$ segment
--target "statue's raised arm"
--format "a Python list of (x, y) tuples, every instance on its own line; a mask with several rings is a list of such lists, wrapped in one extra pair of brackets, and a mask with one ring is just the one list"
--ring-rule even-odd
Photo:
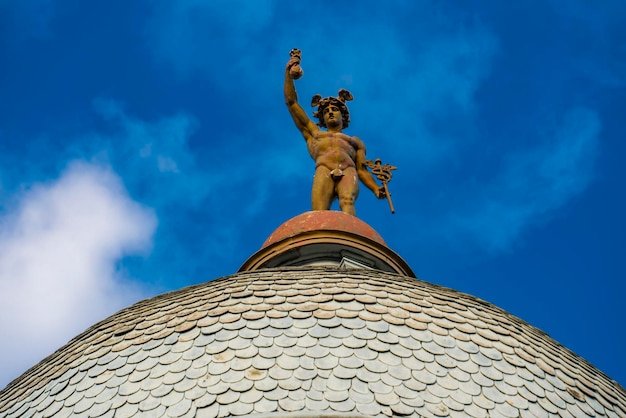
[(379, 198), (388, 197), (385, 186), (380, 187), (367, 167), (364, 143), (358, 138), (341, 132), (350, 124), (350, 116), (346, 102), (353, 100), (352, 94), (344, 89), (339, 90), (338, 96), (324, 98), (320, 95), (313, 96), (311, 106), (318, 108), (312, 115), (319, 120), (317, 124), (312, 121), (298, 102), (294, 81), (302, 76), (301, 59), (301, 50), (295, 49), (290, 52), (291, 57), (285, 68), (284, 94), (287, 107), (297, 127), (305, 138), (309, 153), (316, 163), (312, 189), (312, 210), (329, 210), (334, 200), (338, 198), (341, 211), (355, 215), (355, 201), (359, 192), (359, 180)]
[(294, 81), (302, 77), (303, 71), (300, 66), (301, 58), (301, 51), (293, 48), (290, 52), (291, 59), (287, 63), (285, 71), (284, 90), (285, 102), (292, 117), (298, 129), (300, 130), (307, 141), (310, 139), (314, 131), (320, 129), (309, 118), (304, 110), (298, 102)]

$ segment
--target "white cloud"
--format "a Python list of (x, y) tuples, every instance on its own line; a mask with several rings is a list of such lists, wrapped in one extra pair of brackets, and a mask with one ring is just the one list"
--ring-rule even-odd
[(600, 140), (601, 123), (596, 113), (590, 109), (580, 108), (573, 110), (566, 114), (560, 126), (556, 129), (551, 138), (547, 138), (539, 147), (508, 156), (505, 162), (506, 167), (494, 181), (483, 189), (467, 188), (475, 193), (474, 200), (470, 209), (463, 213), (456, 213), (455, 218), (450, 222), (449, 237), (454, 240), (468, 237), (490, 252), (507, 251), (526, 229), (543, 222), (553, 216), (555, 212), (585, 190), (593, 178)]
[(108, 168), (82, 162), (73, 162), (57, 181), (44, 184), (37, 184), (19, 196), (15, 206), (0, 219), (0, 333), (0, 387), (53, 351), (88, 326), (143, 296), (141, 290), (116, 270), (116, 264), (123, 256), (144, 254), (151, 249), (151, 238), (156, 226), (156, 219), (153, 213), (132, 200), (127, 194), (118, 177)]

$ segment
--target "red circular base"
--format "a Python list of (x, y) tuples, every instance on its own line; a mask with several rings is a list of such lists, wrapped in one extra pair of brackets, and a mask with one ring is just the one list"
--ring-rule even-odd
[(306, 212), (287, 221), (280, 226), (267, 238), (262, 247), (264, 248), (287, 238), (293, 237), (311, 231), (338, 231), (358, 235), (369, 239), (382, 245), (387, 246), (381, 236), (370, 226), (356, 217), (339, 211), (329, 211), (314, 211)]

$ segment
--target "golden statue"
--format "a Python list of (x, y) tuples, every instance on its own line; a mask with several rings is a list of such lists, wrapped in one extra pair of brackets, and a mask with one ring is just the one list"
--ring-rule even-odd
[[(308, 116), (298, 102), (294, 81), (302, 76), (303, 72), (300, 66), (301, 58), (301, 51), (295, 49), (290, 52), (291, 57), (286, 66), (284, 86), (285, 101), (293, 120), (305, 139), (311, 157), (315, 160), (316, 166), (312, 189), (312, 210), (329, 210), (333, 201), (337, 198), (342, 211), (355, 216), (355, 201), (359, 192), (359, 180), (379, 198), (389, 197), (385, 183), (380, 187), (367, 169), (366, 150), (364, 144), (359, 138), (345, 134), (341, 131), (349, 126), (350, 118), (346, 102), (352, 100), (353, 96), (346, 89), (341, 89), (337, 97), (322, 98), (320, 94), (313, 97), (311, 105), (318, 108), (312, 115), (320, 121), (316, 125)], [(390, 208), (394, 211), (389, 198)], [(319, 128), (326, 128), (326, 131)]]

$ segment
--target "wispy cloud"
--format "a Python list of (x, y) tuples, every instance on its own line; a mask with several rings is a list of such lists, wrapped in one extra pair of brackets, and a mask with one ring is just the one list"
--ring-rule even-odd
[(242, 77), (253, 70), (259, 62), (258, 57), (263, 56), (263, 51), (255, 49), (255, 37), (271, 23), (273, 16), (274, 0), (261, 0), (253, 2), (221, 0), (208, 2), (200, 0), (183, 0), (172, 2), (154, 2), (152, 17), (147, 26), (146, 33), (153, 47), (152, 51), (157, 59), (172, 66), (179, 76), (185, 78), (201, 74), (204, 79), (216, 82), (234, 77)]
[(143, 290), (116, 268), (122, 257), (133, 255), (147, 255), (151, 248), (156, 219), (153, 212), (130, 199), (119, 178), (109, 168), (84, 162), (74, 162), (54, 181), (32, 185), (15, 199), (13, 207), (0, 218), (0, 318), (0, 332), (2, 339), (0, 346), (0, 386), (6, 384), (20, 372), (32, 365), (88, 326), (145, 295)]
[(187, 205), (196, 204), (206, 196), (212, 185), (207, 179), (203, 179), (204, 174), (195, 161), (195, 157), (189, 147), (189, 139), (196, 131), (197, 123), (194, 117), (186, 113), (179, 113), (162, 117), (154, 121), (145, 121), (128, 114), (120, 103), (114, 100), (101, 98), (94, 101), (95, 110), (101, 115), (107, 124), (109, 135), (98, 132), (90, 134), (89, 149), (84, 149), (80, 152), (90, 155), (98, 155), (102, 158), (108, 160), (123, 177), (132, 191), (143, 201), (157, 207), (183, 199)]
[(447, 220), (450, 241), (472, 241), (488, 252), (508, 251), (527, 229), (542, 223), (554, 216), (555, 212), (586, 189), (593, 178), (595, 164), (599, 150), (601, 123), (596, 113), (590, 109), (578, 108), (567, 113), (558, 127), (536, 147), (508, 155), (504, 161), (504, 167), (492, 182), (480, 187), (465, 183), (466, 189), (462, 196), (468, 200)]
[[(386, 141), (392, 141), (393, 146), (385, 147), (398, 150), (393, 154), (394, 158), (406, 159), (409, 155), (412, 163), (424, 168), (439, 164), (460, 149), (459, 145), (458, 125), (465, 125), (466, 142), (471, 131), (470, 120), (476, 108), (476, 92), (489, 74), (491, 61), (498, 48), (497, 41), (492, 34), (480, 27), (461, 27), (444, 35), (434, 28), (428, 35), (430, 42), (414, 46), (398, 41), (402, 48), (379, 45), (384, 64), (379, 72), (363, 71), (363, 75), (359, 74), (358, 87), (364, 94), (358, 107), (360, 122), (366, 132), (384, 136)], [(369, 86), (379, 86), (375, 90)]]
[[(421, 167), (437, 164), (455, 150), (456, 132), (447, 128), (463, 122), (475, 107), (475, 93), (489, 73), (491, 60), (498, 50), (498, 40), (481, 23), (433, 5), (395, 4), (375, 15), (360, 13), (354, 8), (342, 7), (321, 17), (301, 5), (288, 5), (271, 2), (231, 2), (226, 6), (219, 2), (188, 1), (162, 2), (156, 6), (146, 33), (155, 57), (173, 67), (181, 77), (197, 76), (227, 96), (245, 98), (237, 103), (239, 112), (248, 112), (265, 105), (281, 113), (282, 76), (289, 49), (296, 46), (303, 50), (304, 78), (297, 83), (301, 102), (306, 110), (313, 94), (334, 95), (339, 88), (349, 88), (356, 97), (350, 105), (354, 115), (348, 133), (363, 137), (370, 149), (383, 148), (383, 142), (394, 141), (395, 147), (387, 147), (395, 159), (410, 156)], [(397, 15), (411, 16), (411, 37), (397, 22)], [(258, 37), (274, 40), (271, 48), (259, 46)], [(289, 125), (280, 125), (285, 131), (292, 130), (295, 138), (299, 134)], [(238, 12), (222, 17), (235, 6)], [(444, 119), (448, 120), (434, 129), (434, 125)]]

